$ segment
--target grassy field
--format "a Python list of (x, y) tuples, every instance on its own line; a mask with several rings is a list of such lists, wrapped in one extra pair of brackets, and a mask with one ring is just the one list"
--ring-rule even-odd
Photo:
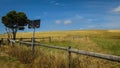
[[(44, 39), (36, 40), (38, 42), (50, 45), (66, 47), (71, 46), (71, 47), (76, 49), (90, 51), (100, 53), (115, 55), (120, 56), (120, 30), (74, 30), (72, 31), (61, 31), (43, 32), (36, 32), (35, 34), (35, 38), (50, 37), (51, 37), (51, 41), (50, 43), (48, 39)], [(66, 52), (59, 50), (53, 49), (37, 46), (35, 47), (36, 51), (36, 55), (35, 57), (31, 56), (30, 47), (24, 46), (18, 46), (18, 44), (16, 44), (16, 45), (14, 48), (8, 45), (0, 47), (0, 66), (3, 66), (3, 68), (31, 68), (67, 68), (67, 52)], [(71, 68), (120, 68), (120, 63), (113, 62), (101, 59), (85, 56), (82, 55), (72, 54), (71, 64)], [(18, 33), (17, 36), (17, 38), (30, 38), (32, 37), (32, 33)], [(0, 35), (1, 38), (6, 38), (7, 36), (5, 33), (4, 35)], [(29, 64), (25, 64), (25, 62), (28, 63), (29, 61)], [(35, 59), (30, 59), (33, 58)], [(28, 57), (30, 58), (27, 58)]]

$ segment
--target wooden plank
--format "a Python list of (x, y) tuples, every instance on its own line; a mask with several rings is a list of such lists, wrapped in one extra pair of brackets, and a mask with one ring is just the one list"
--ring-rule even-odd
[(35, 45), (38, 45), (50, 48), (58, 49), (62, 50), (66, 50), (67, 52), (68, 48), (57, 46), (47, 45), (45, 44), (35, 43)]
[(120, 56), (116, 56), (112, 55), (104, 54), (92, 52), (90, 52), (82, 50), (70, 49), (71, 52), (74, 53), (85, 55), (94, 57), (108, 60), (118, 62), (120, 62)]
[[(68, 51), (73, 53), (80, 54), (93, 57), (104, 59), (117, 62), (120, 62), (120, 56), (116, 56), (112, 55), (104, 54), (92, 52), (81, 50), (73, 49), (69, 49), (64, 47), (56, 46), (49, 45), (37, 43), (34, 43), (34, 45), (44, 46), (45, 47), (57, 49)], [(26, 42), (20, 41), (21, 43), (26, 44), (31, 44), (29, 45), (33, 44), (30, 42)], [(10, 42), (15, 42), (13, 40)]]
[[(118, 62), (120, 62), (120, 56), (116, 56), (112, 55), (104, 54), (92, 52), (81, 50), (73, 49), (69, 49), (70, 52), (80, 54), (89, 56), (99, 58), (108, 60)], [(35, 45), (39, 45), (51, 48), (59, 49), (68, 51), (68, 49), (64, 47), (54, 46), (47, 45), (43, 44), (37, 44)]]

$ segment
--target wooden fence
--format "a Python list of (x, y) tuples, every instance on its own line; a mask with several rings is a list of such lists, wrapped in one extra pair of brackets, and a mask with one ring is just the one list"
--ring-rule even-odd
[(120, 62), (120, 56), (116, 56), (112, 55), (104, 54), (92, 52), (81, 50), (74, 49), (69, 46), (68, 48), (64, 47), (56, 46), (49, 45), (37, 43), (26, 42), (22, 41), (18, 40), (20, 41), (13, 40), (10, 40), (10, 42), (14, 43), (18, 42), (21, 46), (21, 44), (25, 44), (32, 45), (32, 44), (45, 47), (57, 49), (67, 51), (68, 53), (68, 59), (69, 65), (68, 63), (69, 67), (70, 68), (70, 65), (71, 53), (74, 53), (84, 55), (93, 57), (103, 59), (112, 61), (116, 62)]
[[(34, 42), (36, 40), (47, 40), (48, 42), (52, 42), (52, 37), (45, 37), (41, 38), (34, 38)], [(16, 38), (16, 40), (22, 41), (26, 41), (27, 43), (27, 41), (31, 42), (32, 40), (32, 38)], [(7, 38), (0, 38), (0, 43), (9, 42), (9, 39)]]
[[(34, 43), (34, 45), (37, 45), (50, 48), (58, 49), (70, 52), (71, 53), (73, 53), (85, 55), (98, 58), (104, 59), (117, 62), (120, 62), (120, 56), (117, 56), (104, 54), (92, 52), (81, 50), (73, 49), (69, 46), (68, 48), (64, 47), (56, 46), (49, 45), (37, 43)], [(12, 40), (10, 41), (14, 43), (19, 42), (21, 44), (27, 44), (31, 45), (33, 43), (29, 42), (19, 41)]]

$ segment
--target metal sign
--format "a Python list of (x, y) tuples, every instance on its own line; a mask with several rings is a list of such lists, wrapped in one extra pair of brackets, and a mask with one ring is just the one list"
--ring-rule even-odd
[(39, 28), (40, 26), (40, 20), (31, 20), (28, 25), (28, 28)]
[(35, 28), (39, 28), (40, 26), (40, 19), (38, 20), (31, 20), (28, 24), (28, 28), (30, 28), (34, 29), (33, 32), (32, 41), (32, 45), (31, 43), (32, 46), (32, 51), (34, 56), (34, 41), (35, 43), (34, 39), (35, 33)]
[(19, 30), (24, 30), (26, 28), (23, 26), (18, 26)]

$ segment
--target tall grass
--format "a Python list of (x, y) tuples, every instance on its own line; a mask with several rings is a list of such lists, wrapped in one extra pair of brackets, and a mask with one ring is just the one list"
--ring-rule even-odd
[[(8, 65), (6, 66), (3, 67), (4, 68), (9, 68), (10, 67), (13, 68), (68, 68), (68, 61), (67, 52), (63, 52), (62, 50), (62, 52), (57, 50), (48, 50), (48, 51), (42, 47), (37, 46), (36, 48), (35, 46), (36, 50), (36, 58), (35, 56), (33, 61), (33, 58), (31, 61), (31, 57), (32, 59), (33, 57), (31, 54), (32, 53), (30, 49), (29, 51), (29, 48), (25, 46), (21, 47), (22, 46), (16, 46), (13, 48), (12, 48), (8, 46), (6, 50), (5, 48), (5, 50), (9, 51), (7, 52), (8, 56), (6, 56), (6, 58), (1, 57), (0, 58), (2, 58), (2, 60), (7, 61), (5, 64), (5, 61), (4, 64), (4, 65)], [(71, 68), (107, 68), (114, 67), (112, 68), (119, 67), (120, 65), (120, 64), (116, 63), (114, 63), (104, 60), (97, 59), (92, 57), (84, 56), (75, 54), (71, 54), (70, 65)], [(2, 61), (0, 61), (1, 64), (0, 65), (3, 64), (3, 63)], [(8, 59), (6, 59), (8, 57), (12, 57)], [(7, 66), (10, 66), (8, 67)]]
[[(97, 31), (98, 30), (91, 31), (87, 30), (85, 31), (64, 31), (46, 32), (37, 32), (35, 35), (35, 37), (39, 38), (42, 37), (52, 37), (52, 42), (44, 42), (44, 39), (43, 41), (37, 40), (36, 41), (50, 45), (60, 46), (65, 47), (71, 46), (73, 48), (85, 50), (90, 51), (103, 53), (107, 53), (120, 56), (120, 32), (113, 32), (105, 30)], [(15, 45), (15, 47), (5, 46), (3, 46), (0, 48), (3, 53), (7, 53), (8, 54), (4, 57), (6, 58), (0, 57), (0, 58), (4, 60), (0, 61), (0, 66), (4, 65), (3, 68), (10, 68), (8, 67), (15, 68), (68, 68), (68, 63), (67, 52), (62, 51), (54, 49), (45, 48), (40, 46), (36, 46), (35, 49), (35, 54), (33, 57), (30, 47), (23, 46), (19, 46)], [(71, 57), (70, 64), (71, 68), (118, 68), (120, 67), (120, 63), (111, 62), (109, 61), (95, 58), (81, 55), (74, 54), (73, 53)], [(32, 34), (33, 33), (18, 33), (17, 36), (19, 38), (23, 37), (24, 38), (31, 38)], [(8, 61), (13, 60), (15, 61), (10, 62)], [(2, 61), (6, 60), (5, 61), (5, 62)], [(10, 59), (5, 59), (8, 58)], [(8, 63), (5, 63), (6, 62)]]
[(118, 39), (112, 39), (108, 38), (110, 39), (98, 38), (93, 38), (93, 42), (94, 40), (99, 46), (100, 47), (107, 51), (111, 54), (120, 56), (120, 40)]
[(37, 56), (37, 52), (36, 50), (33, 55), (33, 52), (29, 49), (31, 48), (26, 48), (23, 46), (24, 47), (18, 46), (14, 46), (16, 47), (9, 47), (9, 49), (7, 53), (8, 55), (16, 58), (22, 63), (26, 64), (31, 63), (34, 61)]

